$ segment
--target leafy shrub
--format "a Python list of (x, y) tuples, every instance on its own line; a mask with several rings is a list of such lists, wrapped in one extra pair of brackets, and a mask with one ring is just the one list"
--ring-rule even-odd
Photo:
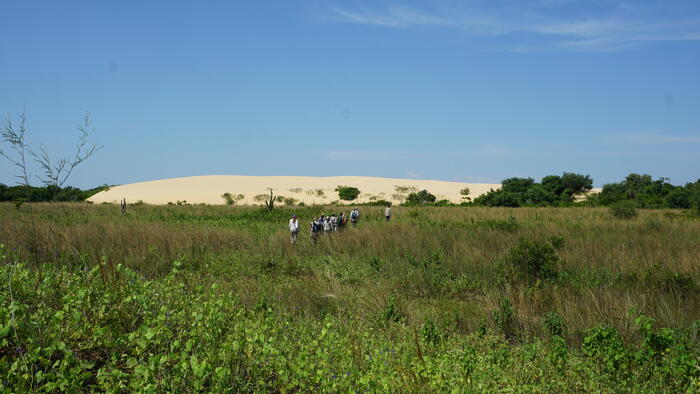
[(396, 304), (396, 298), (392, 295), (384, 311), (381, 315), (382, 320), (397, 322), (404, 320), (404, 316), (400, 311)]
[(662, 264), (658, 263), (653, 265), (643, 272), (641, 279), (645, 286), (666, 292), (670, 292), (678, 294), (682, 296), (689, 296), (694, 295), (700, 290), (691, 275), (684, 273), (674, 272)]
[(612, 216), (619, 219), (631, 219), (636, 217), (638, 213), (637, 214), (636, 204), (631, 201), (620, 201), (610, 206), (609, 210)]
[(407, 205), (408, 204), (421, 205), (433, 203), (436, 201), (436, 197), (432, 194), (426, 190), (420, 190), (422, 191), (411, 193), (409, 194), (406, 200)]
[(420, 329), (420, 334), (422, 339), (426, 342), (431, 344), (436, 345), (442, 341), (443, 337), (439, 330), (432, 319), (429, 318), (425, 320)]
[(374, 269), (376, 271), (381, 271), (384, 265), (384, 263), (379, 257), (373, 256), (369, 259), (369, 263), (370, 267)]
[(290, 197), (285, 197), (283, 201), (285, 205), (291, 206), (297, 203), (297, 199)]
[(582, 349), (584, 354), (598, 362), (604, 371), (609, 373), (626, 371), (629, 366), (630, 356), (628, 351), (625, 346), (619, 331), (615, 327), (607, 326), (597, 326), (590, 330), (588, 335), (583, 339)]
[(566, 330), (566, 324), (563, 318), (560, 314), (555, 311), (551, 311), (546, 313), (543, 319), (544, 325), (551, 336), (562, 336)]
[(335, 191), (337, 191), (340, 199), (342, 200), (349, 201), (355, 200), (360, 194), (360, 190), (357, 187), (345, 186), (340, 185), (336, 187)]
[(221, 196), (225, 201), (227, 206), (228, 205), (234, 205), (235, 203), (235, 201), (231, 193), (226, 192)]
[(521, 239), (517, 245), (508, 251), (505, 260), (506, 265), (512, 269), (515, 273), (528, 279), (551, 279), (557, 277), (560, 260), (556, 254), (555, 249), (552, 245), (548, 243)]
[(515, 334), (514, 323), (514, 313), (510, 299), (506, 297), (503, 297), (500, 302), (499, 309), (493, 311), (492, 314), (496, 327), (502, 332), (505, 337), (509, 339), (513, 339)]
[(634, 320), (643, 339), (635, 355), (635, 361), (641, 365), (647, 373), (645, 377), (648, 378), (656, 372), (666, 377), (666, 383), (672, 391), (681, 391), (689, 385), (692, 376), (700, 378), (700, 367), (698, 367), (698, 359), (693, 355), (692, 347), (686, 335), (681, 335), (668, 328), (655, 330), (653, 326), (654, 319), (641, 314)]
[(514, 216), (509, 216), (508, 220), (486, 220), (478, 222), (478, 225), (486, 227), (493, 229), (498, 230), (509, 232), (513, 232), (517, 231), (520, 227), (516, 220)]

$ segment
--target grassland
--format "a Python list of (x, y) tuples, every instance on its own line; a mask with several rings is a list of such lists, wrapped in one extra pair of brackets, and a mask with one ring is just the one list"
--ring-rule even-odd
[(285, 225), (292, 211), (301, 217), (304, 230), (312, 216), (342, 210), (338, 207), (281, 208), (269, 213), (254, 207), (131, 205), (123, 218), (115, 205), (35, 204), (33, 221), (26, 208), (3, 203), (0, 207), (0, 240), (2, 244), (0, 369), (4, 386), (14, 390), (83, 388), (88, 390), (221, 391), (494, 391), (692, 391), (700, 389), (700, 285), (700, 219), (679, 210), (642, 210), (634, 220), (615, 220), (605, 208), (525, 208), (395, 207), (392, 222), (385, 224), (381, 208), (363, 207), (359, 228), (321, 237), (315, 246), (304, 231), (297, 245), (291, 245)]

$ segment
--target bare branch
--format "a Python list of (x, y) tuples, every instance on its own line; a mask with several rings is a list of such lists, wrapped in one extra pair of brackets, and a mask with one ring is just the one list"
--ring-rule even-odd
[(75, 168), (84, 162), (103, 147), (96, 144), (88, 145), (89, 139), (94, 130), (90, 131), (90, 118), (87, 113), (82, 123), (78, 125), (79, 135), (79, 140), (74, 155), (70, 158), (62, 158), (55, 162), (55, 164), (51, 161), (49, 153), (43, 145), (39, 154), (30, 152), (43, 171), (43, 177), (37, 177), (47, 186), (54, 185), (60, 188), (65, 184)]

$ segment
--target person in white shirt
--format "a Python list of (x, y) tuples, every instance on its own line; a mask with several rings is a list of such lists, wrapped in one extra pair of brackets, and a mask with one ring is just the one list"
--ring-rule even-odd
[(297, 242), (299, 230), (299, 222), (296, 214), (293, 214), (290, 220), (288, 225), (291, 237), (291, 243), (294, 244)]
[(360, 213), (359, 215), (359, 210), (356, 208), (355, 208), (351, 211), (350, 218), (351, 224), (353, 228), (355, 228), (359, 219)]
[(386, 220), (387, 222), (390, 221), (391, 217), (391, 203), (388, 203), (384, 211)]
[(332, 227), (331, 220), (329, 215), (326, 215), (326, 218), (323, 224), (324, 226), (324, 231), (327, 235), (328, 234), (332, 231)]

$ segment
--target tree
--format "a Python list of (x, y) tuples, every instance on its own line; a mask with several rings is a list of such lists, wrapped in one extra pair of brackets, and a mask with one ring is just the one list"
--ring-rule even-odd
[(340, 185), (336, 187), (335, 191), (337, 191), (341, 200), (350, 201), (355, 200), (359, 196), (360, 192), (359, 188), (348, 186), (344, 186)]
[(405, 202), (409, 204), (422, 205), (436, 202), (436, 197), (432, 194), (426, 190), (420, 190), (422, 191), (411, 193), (409, 194)]
[(534, 184), (534, 178), (526, 178), (512, 177), (514, 178), (509, 178), (502, 181), (501, 190), (508, 192), (521, 193), (525, 193), (530, 186)]
[(62, 158), (55, 162), (51, 161), (47, 148), (43, 145), (40, 146), (39, 152), (30, 151), (31, 154), (42, 169), (44, 176), (42, 177), (37, 176), (46, 186), (52, 185), (61, 188), (66, 182), (75, 168), (84, 162), (103, 147), (100, 145), (94, 144), (88, 145), (88, 139), (94, 130), (90, 131), (90, 117), (86, 114), (82, 123), (78, 125), (79, 135), (79, 140), (74, 154), (70, 157)]

